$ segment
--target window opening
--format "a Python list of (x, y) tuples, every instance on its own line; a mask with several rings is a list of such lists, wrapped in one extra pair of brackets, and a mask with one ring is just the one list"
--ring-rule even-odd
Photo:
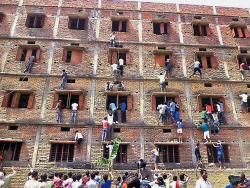
[(18, 128), (18, 126), (9, 126), (9, 130), (17, 130)]
[(124, 61), (124, 65), (126, 65), (126, 53), (117, 53), (117, 59), (119, 62), (119, 59), (123, 59)]
[(206, 57), (207, 61), (207, 66), (208, 68), (212, 68), (212, 66), (211, 57)]
[(199, 68), (203, 68), (202, 63), (201, 56), (198, 56), (197, 58), (200, 63), (199, 66)]
[(67, 83), (75, 83), (75, 79), (67, 79)]
[(177, 145), (159, 145), (160, 159), (161, 157), (160, 161), (163, 163), (180, 163), (179, 150), (179, 146)]
[(212, 84), (210, 83), (204, 83), (204, 86), (207, 87), (212, 87)]
[(25, 61), (27, 53), (27, 49), (23, 49), (20, 61)]
[(67, 51), (66, 63), (67, 62), (71, 62), (72, 52), (73, 51)]
[(163, 129), (163, 133), (171, 133), (171, 129)]
[(21, 94), (19, 102), (18, 108), (27, 108), (30, 95), (31, 94)]
[(199, 48), (199, 51), (206, 51), (206, 48)]
[(74, 154), (74, 144), (68, 144), (54, 143), (56, 144), (51, 144), (50, 159), (49, 161), (60, 162), (73, 162)]
[(120, 128), (114, 128), (114, 133), (120, 133)]
[(64, 132), (69, 132), (70, 131), (70, 127), (61, 127), (61, 131)]
[(19, 161), (20, 154), (21, 150), (22, 143), (20, 142), (0, 142), (0, 154), (2, 155), (3, 161)]

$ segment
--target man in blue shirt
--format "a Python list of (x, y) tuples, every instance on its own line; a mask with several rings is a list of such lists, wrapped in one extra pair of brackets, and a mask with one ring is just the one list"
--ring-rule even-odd
[(175, 109), (176, 105), (174, 101), (173, 100), (172, 98), (170, 101), (170, 110), (171, 118), (174, 124), (176, 122), (174, 118), (175, 113)]
[(122, 123), (126, 123), (126, 105), (123, 101), (120, 105), (121, 111), (121, 119)]
[(180, 143), (182, 143), (182, 129), (183, 123), (181, 118), (180, 121), (177, 122), (177, 132), (178, 138)]
[(165, 115), (167, 124), (168, 123), (170, 123), (171, 114), (170, 113), (170, 104), (169, 100), (166, 102), (165, 103), (167, 106), (167, 108), (165, 112), (166, 114)]
[(197, 126), (198, 129), (201, 128), (204, 130), (204, 139), (206, 140), (205, 144), (209, 142), (210, 141), (210, 137), (209, 132), (207, 121), (208, 120), (204, 119), (204, 123), (202, 124), (202, 122), (199, 123), (201, 124), (203, 125), (198, 126), (200, 125)]
[(221, 142), (219, 141), (218, 140), (217, 145), (216, 147), (213, 142), (213, 146), (217, 148), (218, 152), (218, 159), (220, 167), (220, 169), (225, 168), (224, 163), (224, 158)]
[(110, 103), (109, 108), (110, 109), (112, 110), (113, 117), (113, 121), (114, 123), (118, 123), (118, 117), (117, 108), (115, 104), (116, 103)]
[(101, 183), (101, 188), (111, 188), (111, 184), (113, 180), (112, 181), (113, 177), (111, 173), (111, 178), (112, 179), (108, 180), (108, 175), (106, 174), (103, 175), (104, 182)]

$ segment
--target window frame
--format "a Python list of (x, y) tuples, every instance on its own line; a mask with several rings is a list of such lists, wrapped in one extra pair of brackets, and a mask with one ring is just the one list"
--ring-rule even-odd
[[(168, 34), (169, 22), (155, 22), (154, 20), (153, 25), (153, 34), (157, 35), (161, 35), (165, 34), (166, 35)], [(158, 31), (159, 29), (159, 31), (160, 32), (156, 33), (156, 27), (159, 27)]]
[[(6, 91), (5, 93), (4, 91), (4, 96), (2, 102), (2, 107), (13, 108), (21, 108), (19, 107), (20, 103), (20, 98), (22, 94), (29, 94), (29, 97), (27, 105), (27, 109), (32, 109), (34, 104), (35, 98), (35, 93), (32, 91)], [(13, 97), (10, 97), (11, 94), (13, 94)], [(11, 102), (10, 100), (11, 98)]]
[(249, 38), (249, 33), (248, 29), (246, 25), (245, 26), (241, 26), (238, 25), (230, 27), (232, 33), (232, 37), (235, 38)]
[(214, 110), (217, 108), (215, 106), (214, 108), (213, 101), (214, 100), (223, 101), (223, 103), (224, 111), (227, 112), (228, 110), (227, 104), (226, 104), (225, 100), (225, 96), (219, 95), (218, 96), (212, 95), (201, 95), (203, 96), (198, 96), (198, 108), (201, 113), (203, 107), (205, 107), (205, 103), (203, 106), (202, 99), (208, 99), (210, 100), (210, 104), (212, 108), (212, 112), (218, 112)]
[[(27, 17), (25, 25), (27, 28), (38, 28), (36, 29), (40, 28), (43, 28), (44, 24), (44, 21), (46, 16), (43, 14), (28, 14)], [(30, 22), (31, 18), (34, 19), (33, 23)], [(38, 24), (39, 22), (39, 26)], [(40, 19), (42, 20), (39, 20)]]
[[(68, 25), (68, 29), (73, 30), (82, 30), (80, 31), (88, 30), (86, 28), (88, 19), (84, 17), (85, 18), (81, 17), (70, 17), (69, 15)], [(72, 20), (77, 20), (76, 28), (71, 28)], [(83, 29), (81, 28), (79, 28), (79, 24), (80, 20), (84, 20)]]
[(155, 67), (165, 67), (165, 62), (167, 58), (167, 55), (170, 60), (174, 68), (174, 60), (173, 51), (165, 50), (155, 50), (153, 51), (155, 63)]
[[(216, 60), (216, 58), (212, 53), (206, 52), (197, 52), (195, 58), (195, 60), (200, 62), (200, 68), (203, 69), (212, 69), (219, 68), (219, 64)], [(210, 64), (208, 64), (208, 58), (210, 58)]]
[[(209, 24), (210, 23), (197, 22), (199, 23), (192, 23), (193, 33), (194, 36), (206, 36), (210, 36), (211, 34), (211, 30)], [(194, 28), (194, 27), (199, 27), (195, 29)], [(199, 34), (197, 35), (197, 31)], [(197, 29), (199, 30), (196, 30)]]
[[(115, 163), (119, 164), (123, 163), (127, 163), (128, 161), (127, 162), (128, 157), (127, 159), (128, 155), (128, 145), (130, 144), (121, 143), (119, 146), (117, 153), (117, 156), (115, 160)], [(103, 144), (103, 157), (107, 159), (109, 158), (109, 148), (106, 148), (106, 145), (108, 144)]]
[[(112, 24), (111, 28), (112, 32), (121, 32), (123, 33), (128, 32), (128, 20), (126, 19), (121, 19), (123, 18), (119, 19), (112, 20)], [(114, 22), (119, 22), (118, 25), (118, 29), (114, 29), (115, 25), (114, 27)]]
[[(50, 143), (50, 147), (49, 162), (69, 162), (73, 162), (75, 151), (75, 144), (65, 143)], [(58, 154), (58, 149), (59, 145), (62, 145), (61, 149), (62, 148), (60, 153)], [(63, 160), (65, 153), (65, 149), (67, 150), (66, 153), (67, 156), (65, 157), (68, 159), (64, 160)], [(53, 150), (53, 146), (55, 146), (55, 153), (52, 155)], [(58, 155), (59, 155), (60, 161), (57, 161), (57, 159)], [(67, 147), (68, 148), (64, 148), (65, 144)], [(70, 161), (69, 160), (69, 158), (71, 158)], [(69, 156), (72, 155), (71, 157)]]
[[(207, 155), (208, 163), (218, 163), (218, 153), (217, 148), (212, 145), (213, 144), (208, 144), (207, 146), (206, 144)], [(227, 144), (222, 144), (222, 148), (223, 152), (224, 160), (225, 163), (230, 163), (229, 147), (229, 145)], [(209, 153), (210, 152), (211, 152), (211, 155), (209, 155)], [(209, 147), (210, 149), (210, 150), (208, 153)]]
[[(27, 45), (23, 44), (25, 45), (20, 45), (17, 50), (16, 60), (18, 61), (22, 61), (27, 62), (29, 58), (31, 55), (35, 55), (36, 59), (35, 58), (35, 62), (39, 62), (40, 60), (41, 50), (39, 45)], [(24, 56), (23, 52), (26, 51), (25, 55)]]
[[(180, 163), (180, 150), (179, 145), (163, 144), (165, 145), (158, 145), (159, 149), (160, 159), (161, 162), (159, 163), (172, 164), (176, 164)], [(172, 148), (172, 155), (173, 159), (172, 157), (172, 162), (170, 162), (170, 158), (171, 156), (170, 149)], [(166, 149), (166, 152), (164, 156), (163, 149)]]
[(169, 93), (161, 94), (155, 93), (155, 94), (153, 93), (151, 97), (152, 110), (157, 112), (157, 108), (156, 97), (164, 97), (164, 103), (165, 103), (167, 98), (174, 98), (174, 102), (177, 102), (179, 105), (179, 111), (181, 111), (181, 103), (180, 96), (177, 94), (173, 94)]
[(124, 54), (122, 53), (126, 53), (126, 59), (124, 61), (124, 65), (130, 65), (131, 63), (131, 52), (130, 54), (129, 49), (121, 48), (111, 48), (109, 49), (108, 58), (108, 63), (111, 65), (115, 63), (118, 63), (119, 59), (118, 60), (119, 53)]
[(129, 111), (133, 109), (133, 96), (130, 94), (123, 94), (122, 91), (118, 91), (122, 93), (118, 93), (114, 92), (115, 93), (110, 92), (107, 94), (106, 95), (106, 110), (109, 110), (109, 105), (111, 104), (108, 104), (108, 97), (111, 96), (116, 97), (116, 105), (117, 109), (120, 109), (119, 97), (127, 97), (126, 111)]
[[(11, 147), (12, 149), (11, 145), (14, 144), (15, 144), (14, 146), (14, 150), (12, 152), (11, 160), (5, 160), (8, 161), (19, 161), (20, 159), (21, 152), (22, 148), (22, 144), (23, 146), (22, 142), (14, 142), (4, 141), (0, 141), (0, 144), (3, 143), (2, 149), (0, 151), (1, 156), (2, 154), (3, 160), (4, 161), (5, 161), (4, 157), (5, 159), (4, 152), (5, 154), (4, 150), (7, 142), (9, 144), (8, 149), (8, 151), (11, 151)], [(21, 148), (18, 151), (17, 147)], [(19, 145), (21, 146), (18, 146)]]
[[(63, 50), (62, 61), (65, 63), (74, 63), (72, 64), (76, 63), (77, 64), (82, 63), (83, 59), (83, 52), (84, 48), (83, 47), (75, 46), (64, 46)], [(71, 52), (70, 54), (70, 58), (68, 58), (69, 52)]]

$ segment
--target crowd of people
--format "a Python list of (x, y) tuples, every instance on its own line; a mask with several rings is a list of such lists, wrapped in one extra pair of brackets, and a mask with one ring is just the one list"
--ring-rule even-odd
[[(187, 188), (191, 176), (187, 174), (181, 173), (177, 176), (174, 176), (170, 173), (156, 173), (153, 175), (146, 168), (147, 163), (141, 159), (137, 162), (138, 168), (137, 173), (130, 173), (126, 172), (123, 176), (118, 176), (115, 180), (112, 173), (100, 175), (98, 171), (92, 172), (86, 171), (85, 175), (79, 174), (73, 174), (71, 171), (66, 174), (60, 173), (55, 173), (48, 176), (47, 174), (43, 174), (39, 176), (38, 172), (30, 168), (30, 172), (29, 172), (25, 181), (24, 188), (109, 188), (113, 187), (120, 188)], [(240, 176), (234, 176), (232, 175), (228, 176), (229, 184), (224, 187), (227, 188), (250, 188), (250, 180), (243, 174)], [(208, 172), (204, 169), (200, 169), (200, 178), (198, 178), (196, 173), (196, 183), (192, 187), (199, 188), (215, 188), (214, 184), (208, 180)], [(10, 188), (10, 180), (13, 176), (17, 174), (13, 167), (13, 173), (7, 176), (2, 167), (0, 170), (0, 188)]]

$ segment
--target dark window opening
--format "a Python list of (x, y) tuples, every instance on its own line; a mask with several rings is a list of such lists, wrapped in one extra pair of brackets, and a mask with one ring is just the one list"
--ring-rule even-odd
[(173, 97), (157, 96), (159, 97), (156, 97), (156, 110), (158, 106), (158, 105), (162, 104), (166, 104), (164, 103), (167, 102), (171, 100), (171, 98), (174, 102), (175, 100), (175, 98)]
[(18, 126), (9, 126), (9, 130), (17, 130), (18, 128)]
[(194, 35), (195, 36), (200, 36), (199, 25), (193, 25)]
[(116, 163), (127, 163), (127, 145), (123, 144), (121, 145), (120, 145), (118, 150), (116, 159)]
[(112, 103), (114, 103), (117, 107), (117, 96), (108, 96), (107, 101), (107, 111), (109, 109), (109, 105)]
[(21, 78), (20, 76), (19, 81), (28, 81), (28, 78), (22, 77)]
[(61, 131), (64, 132), (69, 132), (70, 131), (70, 127), (61, 127)]
[[(207, 26), (203, 25), (202, 24), (201, 29), (203, 36), (207, 36), (207, 32), (206, 27)], [(200, 35), (201, 35), (201, 34), (200, 33)]]
[(201, 19), (201, 16), (194, 16), (194, 19)]
[(204, 83), (204, 87), (212, 87), (212, 84), (210, 83)]
[(212, 66), (211, 57), (206, 57), (207, 61), (207, 68), (212, 68)]
[(73, 51), (67, 51), (66, 62), (71, 62), (72, 52)]
[(73, 103), (77, 103), (78, 105), (79, 101), (79, 95), (71, 95), (70, 102), (70, 108)]
[(22, 143), (20, 142), (0, 142), (0, 155), (2, 155), (3, 161), (19, 161), (20, 154), (21, 150)]
[[(116, 160), (115, 158), (116, 163), (127, 163), (127, 145), (125, 144), (120, 144), (119, 147), (117, 154)], [(103, 157), (107, 159), (109, 158), (109, 148), (106, 147), (106, 143), (104, 146), (103, 144)]]
[(165, 163), (180, 163), (179, 148), (179, 146), (177, 145), (159, 145), (160, 161), (160, 162)]
[(120, 128), (114, 128), (114, 133), (120, 133)]
[(119, 31), (119, 21), (113, 21), (112, 24), (112, 31)]
[(232, 21), (239, 21), (239, 19), (237, 18), (232, 18)]
[(123, 15), (123, 12), (117, 12), (118, 15)]
[(3, 21), (4, 15), (3, 13), (0, 13), (0, 23), (4, 22)]
[(247, 84), (247, 88), (250, 88), (250, 84)]
[[(126, 111), (127, 109), (127, 96), (119, 96), (119, 104), (120, 105), (123, 103), (123, 101), (126, 105)], [(119, 107), (120, 110), (120, 106)]]
[(202, 63), (201, 56), (198, 56), (197, 58), (200, 63), (199, 66), (199, 68), (203, 68)]
[(166, 50), (166, 47), (158, 47), (158, 50)]
[(235, 35), (234, 38), (239, 38), (239, 35), (237, 27), (235, 27), (234, 30)]
[(33, 41), (28, 41), (27, 44), (35, 44), (37, 42)]
[(71, 94), (72, 93), (69, 93), (65, 94), (60, 94), (59, 96), (59, 100), (62, 100), (63, 103), (62, 107), (63, 109), (67, 108), (68, 109), (72, 107), (70, 106), (74, 103), (80, 104), (79, 103), (79, 95)]
[(28, 15), (26, 23), (26, 26), (29, 28), (42, 28), (43, 26), (44, 16), (32, 16)]
[(37, 52), (37, 50), (32, 50), (32, 55), (35, 56), (36, 56)]
[(221, 98), (216, 98), (204, 97), (206, 98), (202, 98), (202, 107), (206, 108), (205, 107), (205, 104), (212, 106), (213, 112), (218, 112), (216, 105), (219, 101), (220, 99)]
[(21, 94), (19, 102), (18, 108), (27, 108), (30, 95), (31, 94)]
[(124, 65), (126, 65), (126, 53), (117, 53), (117, 59), (119, 62), (119, 59), (123, 59), (124, 61)]
[[(213, 145), (207, 145), (207, 151), (208, 159), (208, 163), (218, 163), (218, 153), (217, 148), (212, 146)], [(224, 162), (229, 163), (230, 161), (228, 147), (227, 145), (223, 145), (222, 148), (224, 156)]]
[(67, 83), (75, 83), (75, 79), (67, 79)]
[(65, 144), (57, 143), (55, 144), (51, 144), (50, 156), (49, 161), (52, 162), (52, 161), (57, 162), (73, 162), (74, 154), (74, 144)]
[(163, 133), (171, 133), (171, 129), (163, 129)]
[(11, 107), (14, 95), (13, 91), (12, 93), (9, 94), (9, 98), (8, 102), (7, 107)]
[(211, 103), (210, 98), (202, 98), (202, 107), (206, 108), (205, 107), (205, 104), (210, 105), (211, 105)]
[(126, 32), (127, 28), (127, 22), (126, 21), (122, 21), (122, 30), (119, 32)]
[(25, 61), (27, 53), (27, 49), (23, 49), (20, 61)]
[(165, 34), (167, 34), (167, 24), (165, 23), (163, 27), (163, 31), (161, 31), (161, 24), (164, 24), (162, 23), (153, 23), (153, 30), (154, 34), (160, 35)]
[(80, 30), (84, 30), (85, 28), (85, 21), (86, 21), (85, 19), (75, 18), (69, 18), (69, 29)]
[(250, 99), (247, 99), (248, 108), (248, 112), (250, 112)]
[(241, 27), (243, 38), (246, 38), (245, 32), (243, 27), (242, 29)]
[(71, 43), (71, 46), (79, 46), (79, 43)]
[(206, 48), (199, 48), (199, 51), (206, 51)]
[(240, 52), (243, 53), (247, 53), (247, 50), (245, 49), (241, 49)]
[(165, 55), (165, 61), (166, 63), (167, 59), (170, 59), (169, 55)]

